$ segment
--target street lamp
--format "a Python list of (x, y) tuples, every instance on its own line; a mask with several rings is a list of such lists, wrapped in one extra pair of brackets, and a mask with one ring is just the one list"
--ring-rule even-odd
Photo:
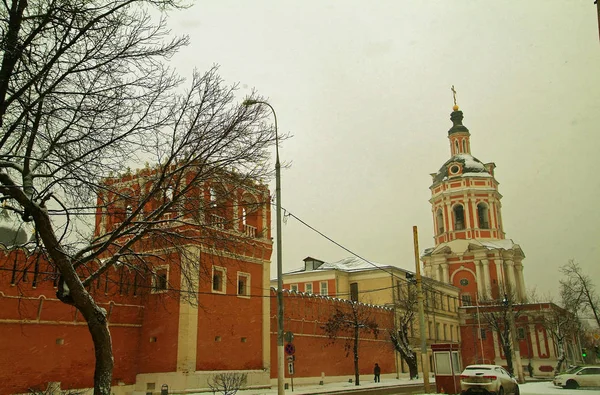
[(282, 229), (281, 208), (281, 190), (280, 165), (278, 143), (277, 117), (274, 108), (268, 102), (264, 101), (247, 99), (243, 101), (243, 106), (251, 106), (257, 104), (263, 104), (269, 107), (273, 113), (275, 124), (276, 160), (275, 166), (276, 174), (276, 220), (277, 224), (276, 237), (277, 258), (276, 262), (277, 266), (277, 301), (278, 311), (277, 315), (278, 319), (277, 342), (277, 360), (278, 382), (278, 395), (284, 395), (285, 366), (284, 355), (284, 330), (283, 326), (284, 322), (283, 296), (282, 257)]

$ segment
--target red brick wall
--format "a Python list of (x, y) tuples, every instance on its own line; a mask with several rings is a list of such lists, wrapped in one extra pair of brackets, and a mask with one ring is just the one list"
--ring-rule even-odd
[[(255, 263), (243, 262), (221, 257), (204, 255), (202, 262), (203, 272), (212, 273), (212, 265), (227, 268), (226, 287), (226, 294), (212, 293), (212, 282), (201, 279), (199, 290), (201, 298), (198, 319), (197, 370), (263, 369), (262, 329), (263, 309), (262, 310), (264, 284), (262, 277), (263, 265)], [(238, 272), (250, 274), (250, 298), (237, 296), (237, 284)]]
[[(292, 294), (285, 292), (284, 297), (284, 330), (294, 332), (294, 345), (296, 349), (295, 377), (320, 377), (322, 372), (327, 376), (347, 376), (351, 379), (354, 375), (354, 366), (352, 349), (348, 354), (345, 349), (345, 338), (339, 338), (332, 342), (321, 327), (333, 313), (336, 305), (348, 305), (330, 298), (326, 298), (314, 295)], [(383, 374), (395, 372), (394, 350), (386, 330), (391, 327), (393, 320), (393, 311), (381, 308), (371, 307), (367, 309), (378, 324), (380, 329), (378, 337), (368, 334), (361, 334), (359, 346), (359, 367), (361, 375), (372, 373), (374, 363), (380, 364)], [(276, 300), (275, 293), (272, 289), (271, 308), (271, 378), (277, 378), (277, 339)]]

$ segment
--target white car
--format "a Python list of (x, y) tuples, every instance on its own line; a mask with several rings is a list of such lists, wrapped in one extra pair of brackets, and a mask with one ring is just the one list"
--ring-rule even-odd
[(503, 367), (495, 365), (471, 365), (467, 366), (460, 376), (461, 390), (461, 395), (476, 394), (488, 394), (503, 395), (510, 394), (519, 395), (519, 387), (517, 381)]
[(554, 377), (553, 384), (565, 388), (575, 389), (581, 387), (600, 387), (600, 366), (584, 366), (571, 369), (564, 373), (558, 375)]

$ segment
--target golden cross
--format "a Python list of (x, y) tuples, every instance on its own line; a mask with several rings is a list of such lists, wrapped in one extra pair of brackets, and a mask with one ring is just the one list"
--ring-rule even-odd
[(456, 98), (456, 93), (457, 93), (454, 87), (454, 85), (452, 85), (451, 90), (453, 93), (453, 98), (455, 107), (457, 105)]

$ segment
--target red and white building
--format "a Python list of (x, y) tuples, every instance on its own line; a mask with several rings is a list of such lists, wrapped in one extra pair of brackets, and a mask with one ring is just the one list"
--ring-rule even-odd
[[(545, 311), (557, 307), (551, 303), (537, 304), (528, 304), (524, 273), (524, 253), (520, 246), (512, 240), (506, 238), (501, 209), (502, 196), (498, 190), (498, 182), (495, 177), (495, 163), (483, 162), (472, 155), (469, 129), (463, 125), (463, 112), (455, 105), (450, 118), (453, 124), (448, 133), (451, 156), (436, 173), (432, 173), (431, 197), (430, 201), (434, 226), (434, 246), (425, 250), (421, 258), (425, 275), (459, 288), (462, 305), (461, 320), (462, 357), (465, 364), (482, 363), (506, 364), (506, 359), (502, 352), (497, 334), (475, 317), (489, 306), (499, 305), (507, 297), (519, 312), (516, 325), (523, 367), (531, 363), (536, 375), (551, 374), (559, 354), (557, 346), (537, 317)], [(573, 362), (576, 358), (571, 345), (566, 356)]]

